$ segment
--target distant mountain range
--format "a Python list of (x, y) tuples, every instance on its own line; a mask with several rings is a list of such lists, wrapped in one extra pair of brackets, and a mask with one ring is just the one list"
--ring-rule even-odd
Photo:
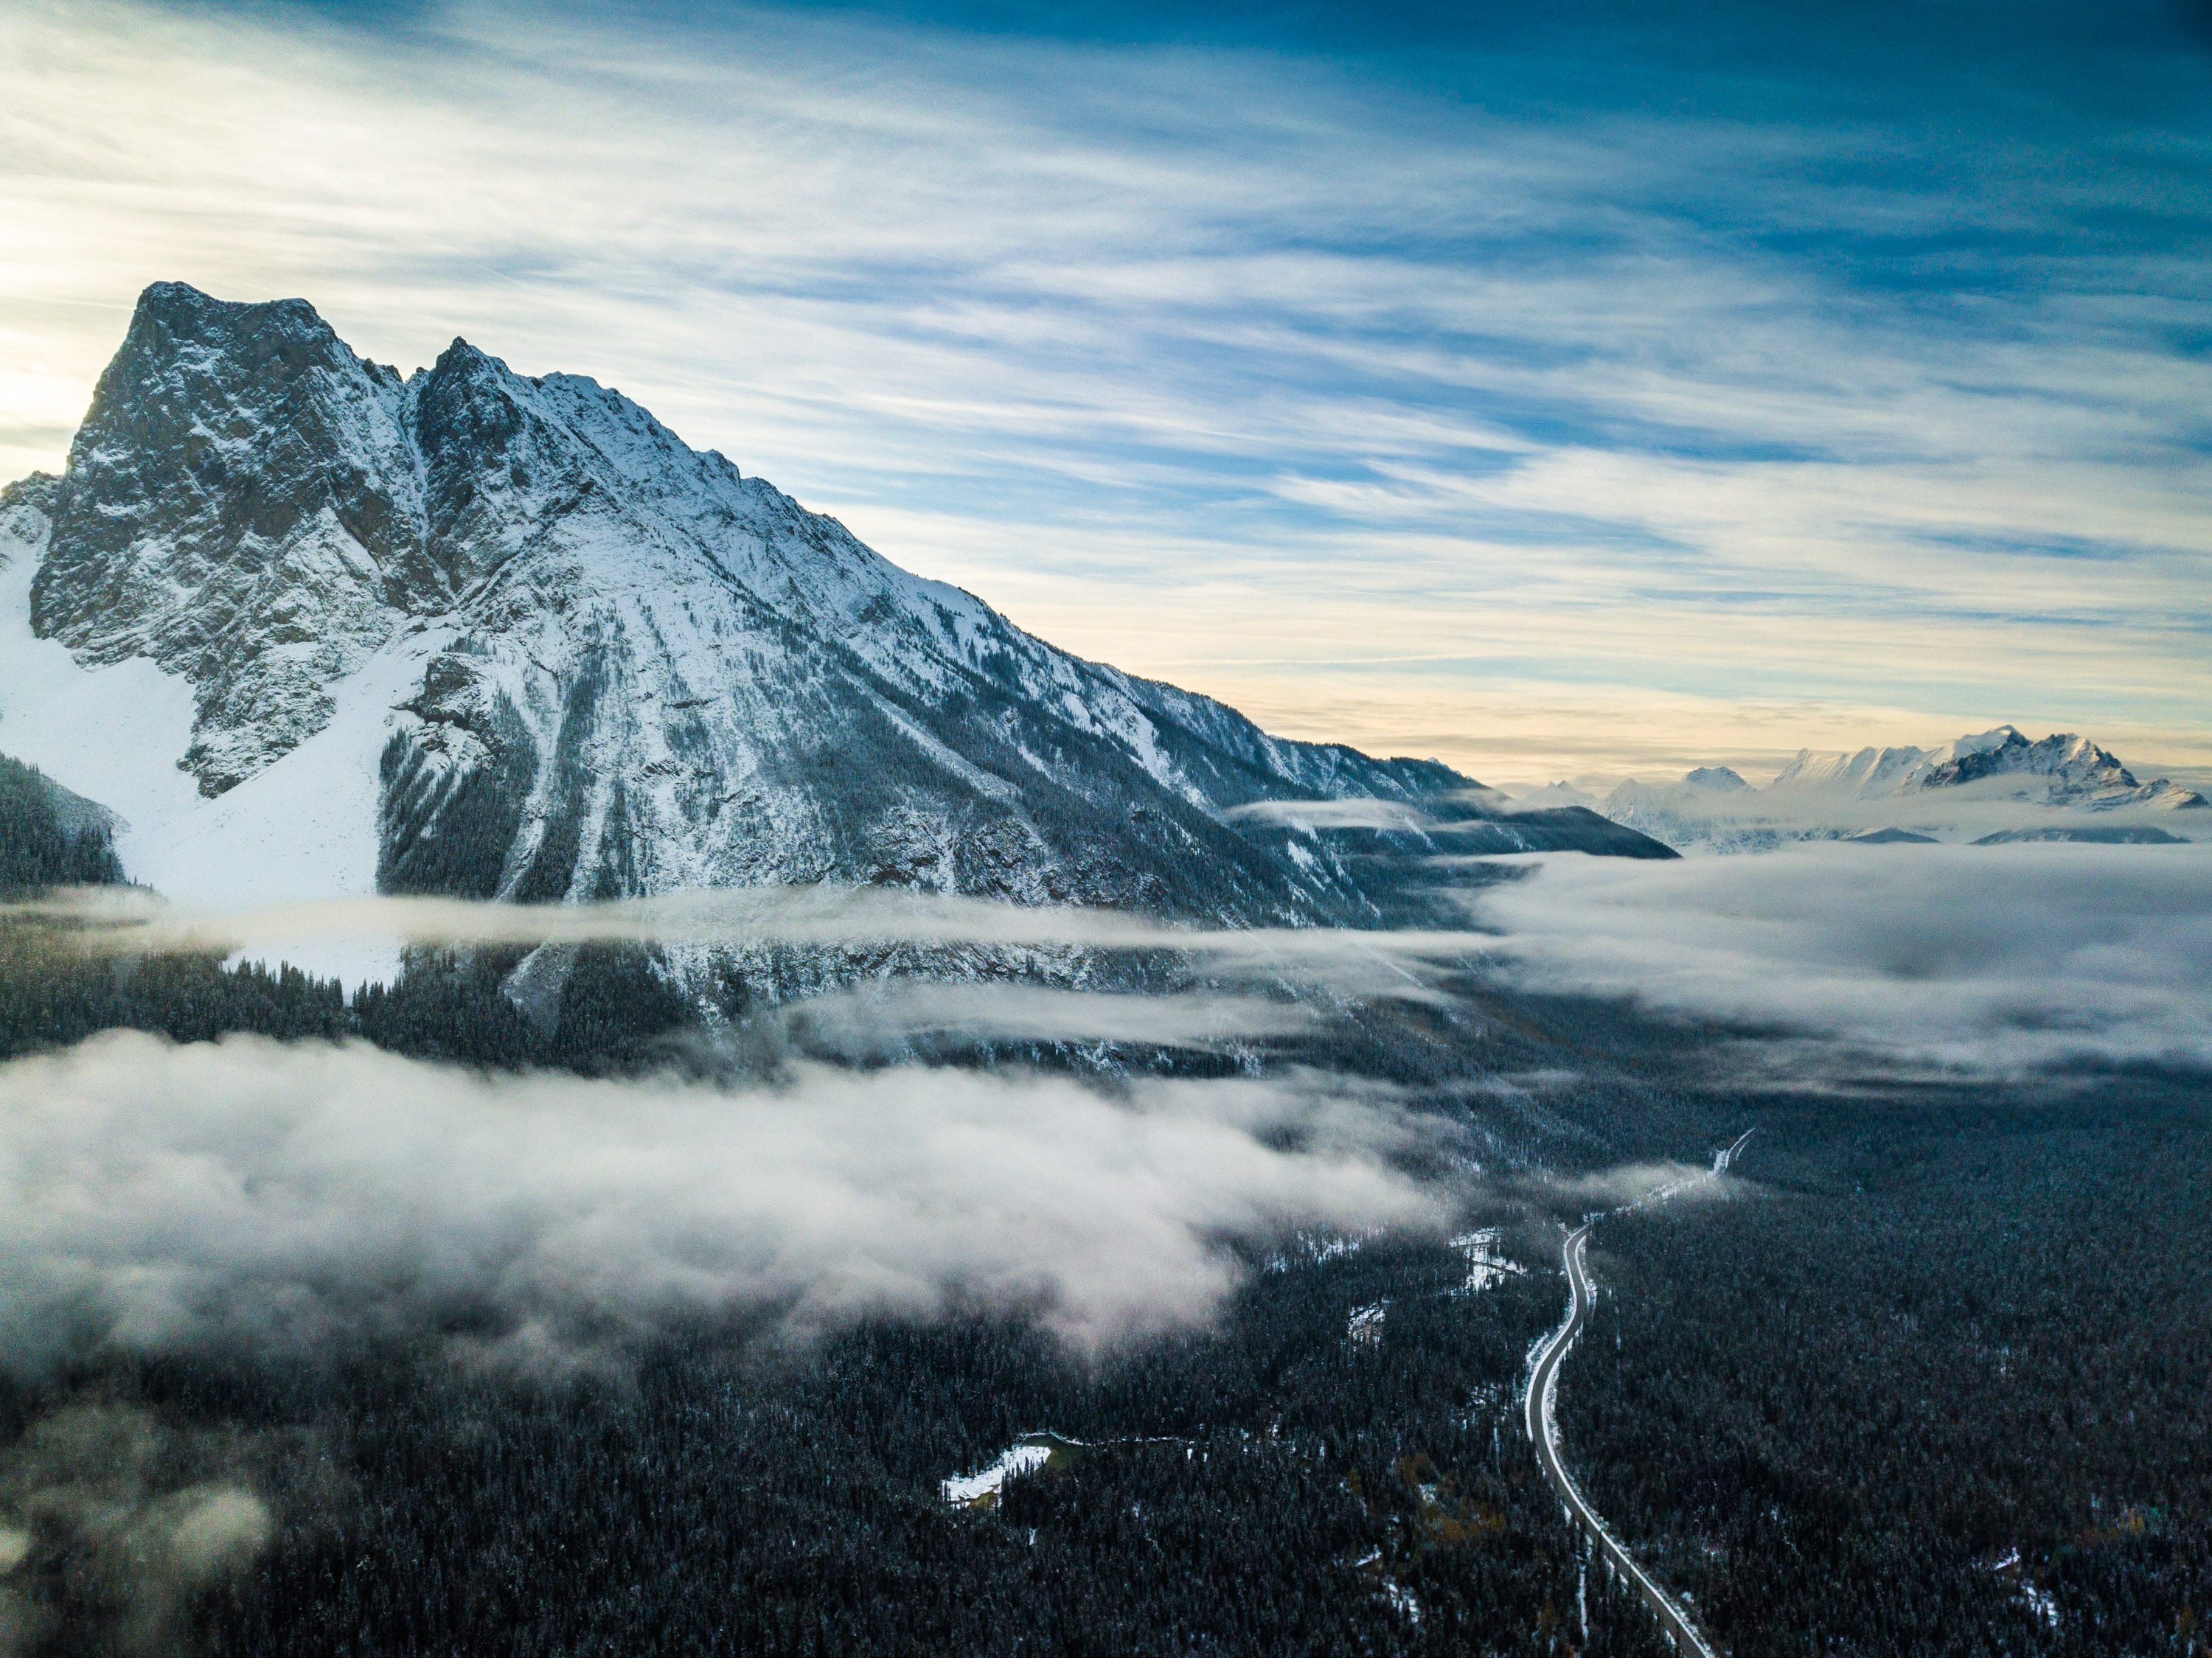
[[(1273, 738), (1223, 703), (1056, 651), (963, 591), (911, 575), (717, 452), (696, 452), (619, 392), (574, 375), (523, 376), (461, 341), (410, 377), (359, 357), (304, 301), (236, 305), (171, 282), (145, 291), (60, 476), (37, 475), (0, 491), (0, 746), (124, 819), (118, 847), (133, 877), (185, 896), (290, 897), (376, 890), (569, 902), (697, 887), (803, 882), (887, 884), (1035, 903), (1085, 902), (1231, 923), (1373, 924), (1435, 878), (1418, 860), (1439, 851), (1573, 848), (1664, 857), (1667, 849), (1582, 809), (1498, 812), (1474, 781), (1442, 764)], [(1255, 805), (1365, 800), (1405, 806), (1403, 823), (1340, 829)]]
[(1803, 750), (1777, 776), (1769, 792), (1771, 795), (1867, 800), (1909, 797), (1917, 791), (1986, 786), (1982, 798), (2002, 798), (2102, 811), (2135, 805), (2166, 810), (2205, 807), (2205, 797), (2160, 778), (2142, 784), (2117, 757), (2086, 737), (2058, 732), (2033, 743), (2015, 727), (2007, 725), (1933, 749), (1867, 747), (1850, 755)]
[(2058, 732), (2035, 742), (2008, 724), (1935, 748), (1865, 748), (1854, 752), (1802, 751), (1762, 789), (1727, 767), (1698, 768), (1669, 785), (1626, 780), (1601, 799), (1559, 782), (1521, 797), (1516, 805), (1545, 811), (1582, 806), (1678, 847), (1749, 852), (1803, 838), (1849, 839), (1875, 844), (1966, 838), (1989, 843), (2027, 840), (2154, 842), (2190, 837), (2150, 825), (2093, 825), (2082, 814), (2193, 812), (2209, 807), (2203, 795), (2162, 778), (2142, 783), (2117, 757), (2086, 737)]

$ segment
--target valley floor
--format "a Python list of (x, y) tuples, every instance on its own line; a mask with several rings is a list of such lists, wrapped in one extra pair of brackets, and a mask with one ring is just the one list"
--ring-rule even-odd
[[(399, 1325), (278, 1357), (217, 1340), (186, 1352), (96, 1351), (0, 1378), (0, 1584), (25, 1655), (141, 1651), (146, 1629), (179, 1652), (474, 1653), (1663, 1654), (1669, 1647), (1645, 1605), (1560, 1510), (1520, 1421), (1528, 1362), (1565, 1307), (1562, 1225), (1686, 1170), (1698, 1191), (1606, 1218), (1587, 1248), (1595, 1303), (1557, 1382), (1563, 1452), (1592, 1505), (1727, 1654), (2201, 1653), (2212, 1591), (2212, 1460), (2202, 1383), (2212, 1365), (2211, 1122), (2201, 1078), (2145, 1072), (2012, 1086), (1788, 1093), (1718, 1084), (1698, 1032), (1643, 1024), (1617, 1006), (1473, 987), (1485, 1024), (1340, 1030), (1256, 1061), (1399, 1077), (1418, 1106), (1457, 1121), (1462, 1214), (1448, 1237), (1309, 1236), (1254, 1254), (1215, 1322), (1083, 1351), (1003, 1303), (793, 1333), (775, 1309), (611, 1332), (592, 1360), (531, 1369), (468, 1359), (495, 1335), (492, 1309), (451, 1304), (434, 1329)], [(178, 962), (131, 981), (61, 974), (18, 936), (0, 963), (10, 1048), (50, 1048), (124, 1018), (197, 1039), (244, 1023), (304, 1039), (365, 1033), (357, 1008), (315, 983)], [(416, 1051), (462, 1056), (468, 1006), (417, 985), (375, 1012)], [(990, 1503), (948, 1502), (945, 1481), (991, 1468), (1022, 1443), (1072, 1449), (1006, 1463)], [(239, 1570), (192, 1567), (179, 1515), (237, 1546)], [(159, 1521), (171, 1570), (156, 1582), (128, 1564)], [(1713, 1153), (1755, 1123), (1754, 1148), (1717, 1177)], [(649, 1045), (599, 1061), (621, 1070), (659, 1064)]]

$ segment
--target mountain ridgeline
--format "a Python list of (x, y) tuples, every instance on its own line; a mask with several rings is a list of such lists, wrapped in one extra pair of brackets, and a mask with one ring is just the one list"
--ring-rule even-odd
[(1698, 847), (1721, 852), (1755, 852), (1802, 840), (1848, 840), (1871, 846), (1968, 840), (1984, 846), (2038, 840), (2164, 845), (2192, 838), (2166, 826), (2191, 827), (2212, 817), (2212, 806), (2200, 793), (2162, 776), (2144, 781), (2107, 750), (2085, 736), (2059, 732), (2034, 741), (2008, 724), (1936, 747), (1865, 747), (1855, 752), (1801, 751), (1763, 788), (1726, 766), (1697, 767), (1673, 782), (1653, 785), (1629, 778), (1601, 799), (1561, 781), (1520, 799), (1521, 807), (1583, 805), (1619, 824), (1679, 848)]
[[(1033, 903), (1087, 902), (1227, 923), (1375, 924), (1418, 907), (1425, 853), (1571, 848), (1666, 857), (1666, 849), (1580, 809), (1496, 817), (1473, 781), (1443, 765), (1273, 738), (1220, 702), (1070, 656), (1023, 632), (966, 592), (912, 576), (719, 453), (694, 452), (635, 404), (583, 377), (524, 377), (461, 341), (411, 377), (360, 358), (304, 301), (235, 305), (167, 282), (147, 289), (59, 477), (34, 476), (0, 495), (1, 525), (37, 561), (29, 624), (90, 670), (144, 656), (192, 687), (193, 728), (178, 762), (210, 800), (283, 768), (316, 741), (354, 743), (376, 774), (375, 882), (380, 890), (544, 902), (791, 881), (891, 884)], [(1261, 804), (1375, 799), (1413, 809), (1396, 832), (1332, 834)], [(336, 714), (374, 701), (367, 736)]]

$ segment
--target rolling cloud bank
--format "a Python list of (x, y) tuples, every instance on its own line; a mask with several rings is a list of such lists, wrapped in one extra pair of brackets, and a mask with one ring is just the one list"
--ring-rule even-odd
[(1293, 1229), (1441, 1225), (1443, 1203), (1386, 1161), (1445, 1132), (1382, 1089), (1328, 1078), (1143, 1083), (1113, 1096), (1065, 1078), (909, 1069), (860, 1074), (802, 1067), (783, 1086), (732, 1091), (670, 1079), (606, 1083), (558, 1075), (488, 1076), (368, 1049), (239, 1037), (187, 1047), (118, 1031), (0, 1069), (0, 1362), (26, 1376), (106, 1349), (156, 1352), (212, 1344), (285, 1352), (368, 1336), (439, 1332), (501, 1361), (566, 1360), (692, 1315), (758, 1311), (814, 1327), (875, 1312), (930, 1313), (961, 1299), (1035, 1309), (1079, 1346), (1206, 1320), (1242, 1272), (1228, 1241)]
[[(807, 1330), (882, 1311), (923, 1315), (963, 1303), (1031, 1309), (1079, 1348), (1206, 1321), (1243, 1271), (1234, 1245), (1301, 1229), (1433, 1228), (1448, 1220), (1449, 1195), (1404, 1172), (1408, 1155), (1437, 1151), (1467, 1132), (1382, 1084), (1310, 1073), (1097, 1086), (1065, 1077), (907, 1066), (862, 1072), (801, 1062), (751, 1085), (474, 1072), (358, 1047), (232, 1038), (187, 1046), (124, 1030), (0, 1067), (0, 1360), (24, 1377), (104, 1351), (303, 1351), (383, 1335), (432, 1336), (500, 1363), (569, 1363), (691, 1317), (739, 1314)], [(1986, 847), (1814, 844), (1753, 858), (1660, 863), (1553, 855), (1504, 860), (1521, 876), (1465, 896), (1478, 932), (1426, 934), (1194, 934), (1086, 912), (1020, 912), (1022, 944), (1190, 951), (1202, 965), (1269, 969), (1289, 959), (1330, 996), (1385, 989), (1449, 1001), (1455, 970), (1539, 992), (1632, 997), (1660, 1012), (1731, 1025), (1757, 1039), (1731, 1048), (1766, 1072), (1826, 1077), (1852, 1066), (2002, 1076), (2087, 1061), (2212, 1062), (2212, 847), (2030, 844)], [(909, 1034), (1219, 1047), (1312, 1029), (1312, 1005), (1218, 990), (1109, 995), (1013, 985), (891, 982), (848, 988), (785, 1010), (825, 1050), (872, 1057)], [(494, 921), (506, 941), (725, 938), (732, 917), (688, 901), (659, 908), (343, 905), (282, 921), (359, 927), (364, 912), (449, 939)], [(725, 894), (776, 937), (807, 924), (817, 937), (1007, 942), (999, 908), (952, 900)]]
[[(275, 958), (274, 944), (343, 933), (428, 944), (628, 943), (687, 950), (804, 945), (977, 951), (978, 978), (960, 984), (885, 978), (787, 1005), (778, 1020), (813, 1052), (880, 1057), (914, 1035), (975, 1041), (1133, 1043), (1204, 1049), (1300, 1033), (1345, 1003), (1385, 999), (1455, 1006), (1462, 974), (1542, 992), (1634, 997), (1665, 1012), (1758, 1029), (1784, 1045), (1808, 1037), (1911, 1065), (2001, 1075), (2079, 1060), (2212, 1063), (2212, 846), (2061, 844), (1983, 846), (1809, 842), (1752, 858), (1653, 862), (1553, 854), (1434, 859), (1442, 866), (1480, 863), (1514, 877), (1462, 893), (1472, 924), (1467, 931), (1196, 930), (1098, 909), (1030, 908), (934, 895), (796, 888), (691, 894), (610, 904), (520, 907), (440, 899), (362, 899), (222, 911), (187, 908), (100, 889), (65, 893), (11, 913), (62, 920), (95, 951), (234, 949)], [(1005, 983), (1004, 972), (1114, 951), (1152, 954), (1215, 982), (1159, 996)]]
[(1508, 976), (1530, 988), (1633, 997), (1661, 1011), (1817, 1038), (1899, 1064), (2006, 1075), (2081, 1060), (2212, 1065), (2212, 847), (2027, 844), (1983, 847), (1816, 844), (1749, 857), (1630, 865), (1624, 860), (1560, 857), (1528, 860), (1528, 878), (1470, 895), (1476, 919), (1502, 934), (1491, 941)]
[(807, 1045), (848, 1058), (894, 1054), (898, 1045), (918, 1037), (980, 1042), (1121, 1043), (1222, 1052), (1238, 1043), (1311, 1031), (1323, 1021), (1319, 1010), (1300, 1002), (1198, 992), (1151, 996), (1058, 990), (1042, 986), (895, 981), (872, 982), (789, 1005), (782, 1011), (782, 1029)]
[[(675, 892), (647, 898), (584, 904), (516, 904), (437, 897), (359, 897), (232, 908), (172, 905), (139, 890), (82, 887), (0, 908), (0, 917), (64, 923), (72, 943), (93, 952), (128, 954), (219, 951), (272, 962), (331, 939), (376, 942), (388, 954), (403, 945), (568, 946), (615, 943), (694, 950), (805, 947), (864, 950), (908, 948), (979, 952), (1007, 965), (1090, 952), (1170, 953), (1201, 970), (1236, 978), (1296, 983), (1346, 997), (1437, 1001), (1438, 971), (1485, 946), (1480, 935), (1455, 931), (1307, 928), (1200, 929), (1169, 925), (1129, 913), (1078, 907), (1034, 907), (969, 897), (874, 888), (794, 885)], [(1099, 1039), (1144, 1040), (1115, 1027), (1097, 1031)], [(1023, 1012), (1011, 1035), (1028, 1035), (1035, 1016)], [(1081, 1040), (1090, 1032), (1069, 1028), (1064, 1039)]]

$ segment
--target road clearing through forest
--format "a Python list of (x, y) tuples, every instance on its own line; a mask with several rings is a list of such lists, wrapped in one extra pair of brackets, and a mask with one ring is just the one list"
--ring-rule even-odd
[[(1524, 1401), (1525, 1425), (1547, 1479), (1575, 1521), (1612, 1565), (1635, 1587), (1676, 1650), (1711, 1658), (1717, 1655), (1685, 1610), (1639, 1565), (1583, 1497), (1560, 1457), (1554, 1414), (1556, 1388), (1560, 1367), (1588, 1318), (1594, 1299), (1584, 1257), (1589, 1234), (1597, 1218), (1591, 1217), (1565, 1236), (1561, 1256), (1571, 1293), (1569, 1317), (1542, 1348), (1533, 1368)], [(1717, 1179), (1726, 1171), (1753, 1132), (1748, 1130), (1727, 1149), (1717, 1153), (1708, 1179)], [(1632, 1208), (1674, 1193), (1677, 1186), (1626, 1206)]]

